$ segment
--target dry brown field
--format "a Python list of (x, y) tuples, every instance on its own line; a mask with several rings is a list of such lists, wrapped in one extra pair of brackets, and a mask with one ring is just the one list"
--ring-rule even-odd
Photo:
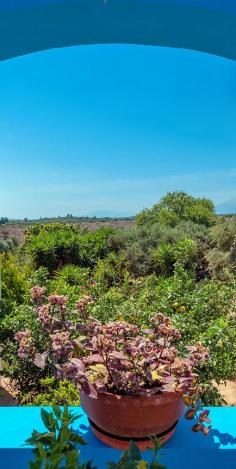
[[(102, 227), (111, 227), (119, 229), (126, 229), (131, 228), (135, 224), (134, 220), (114, 220), (93, 220), (85, 221), (78, 223), (74, 223), (74, 225), (94, 231)], [(24, 240), (24, 236), (26, 228), (32, 225), (29, 224), (8, 224), (0, 226), (0, 240), (10, 240), (15, 237), (21, 245)]]

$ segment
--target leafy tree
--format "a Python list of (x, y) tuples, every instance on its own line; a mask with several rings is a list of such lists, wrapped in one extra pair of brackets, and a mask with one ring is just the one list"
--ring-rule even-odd
[(215, 220), (214, 204), (209, 199), (203, 198), (196, 198), (182, 191), (168, 192), (160, 201), (159, 203), (155, 205), (150, 209), (146, 209), (137, 216), (136, 220), (138, 224), (149, 224), (158, 223), (171, 226), (174, 226), (182, 220), (189, 221), (207, 226), (212, 226)]
[(7, 217), (1, 217), (0, 220), (0, 225), (6, 224), (9, 220)]

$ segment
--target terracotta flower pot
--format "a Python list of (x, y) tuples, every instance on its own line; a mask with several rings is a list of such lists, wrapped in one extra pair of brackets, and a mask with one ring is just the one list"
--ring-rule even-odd
[(136, 441), (141, 451), (153, 445), (148, 436), (153, 435), (160, 439), (160, 443), (163, 444), (170, 439), (175, 431), (179, 418), (184, 412), (184, 405), (180, 395), (174, 392), (168, 392), (148, 397), (146, 396), (135, 397), (131, 396), (121, 396), (108, 393), (99, 393), (96, 398), (92, 397), (82, 391), (80, 395), (82, 407), (87, 414), (94, 432), (97, 437), (106, 444), (115, 448), (122, 449), (127, 449), (131, 439)]

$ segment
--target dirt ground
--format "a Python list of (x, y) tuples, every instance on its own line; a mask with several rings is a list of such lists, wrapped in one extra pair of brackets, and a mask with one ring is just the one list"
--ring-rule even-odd
[(222, 384), (218, 386), (220, 393), (226, 401), (229, 407), (230, 406), (236, 406), (236, 380), (234, 381), (226, 381), (226, 385)]
[(10, 406), (16, 406), (18, 405), (16, 397), (16, 394), (13, 389), (11, 385), (9, 380), (6, 378), (4, 378), (0, 377), (0, 405), (1, 407)]

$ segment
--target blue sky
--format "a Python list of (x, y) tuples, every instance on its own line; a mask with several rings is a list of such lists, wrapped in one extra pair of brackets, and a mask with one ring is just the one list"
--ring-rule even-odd
[(170, 190), (183, 189), (194, 195), (205, 196), (213, 199), (219, 212), (236, 212), (236, 63), (230, 60), (192, 51), (147, 46), (105, 45), (101, 46), (82, 46), (37, 53), (0, 63), (0, 215), (14, 218), (62, 215), (69, 213), (76, 215), (91, 214), (128, 215), (155, 204), (163, 194)]

